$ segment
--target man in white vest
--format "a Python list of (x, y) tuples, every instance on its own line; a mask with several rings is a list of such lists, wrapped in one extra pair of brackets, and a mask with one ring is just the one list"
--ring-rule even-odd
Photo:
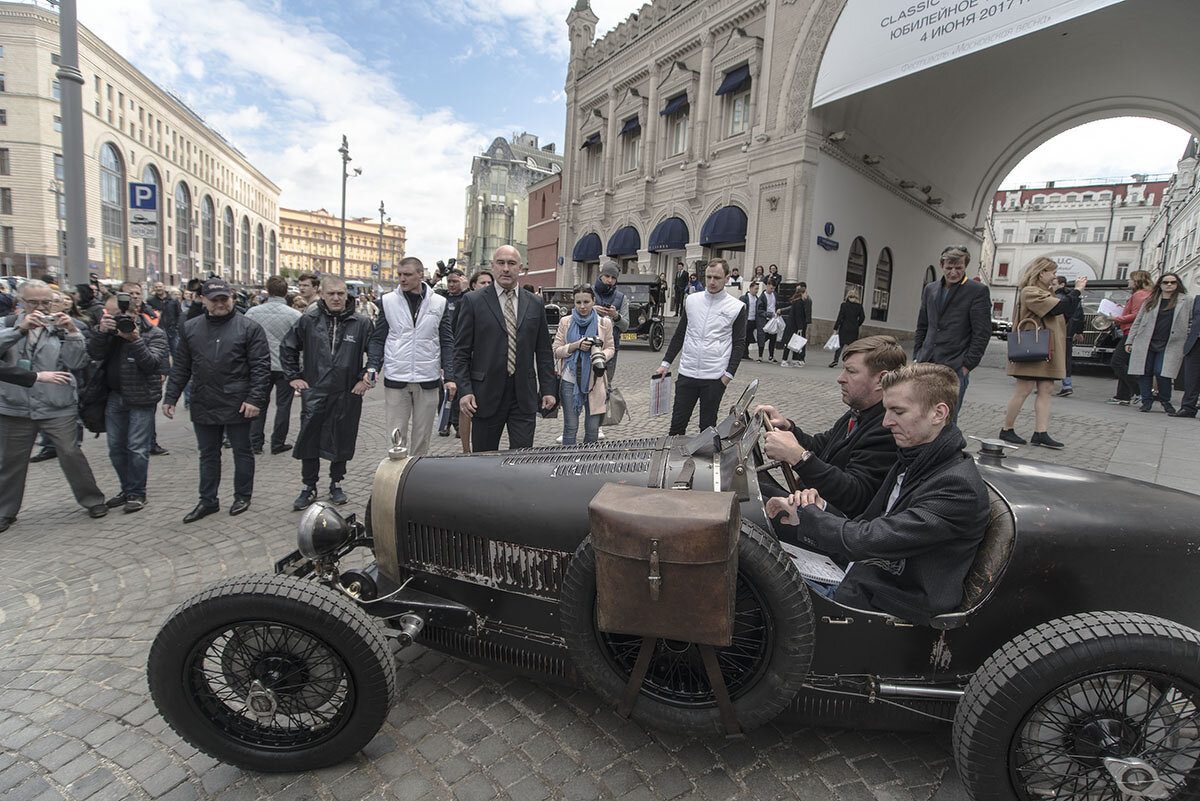
[(685, 300), (682, 315), (663, 360), (655, 375), (666, 375), (677, 353), (681, 354), (669, 435), (684, 434), (698, 400), (700, 407), (700, 430), (716, 424), (721, 400), (726, 387), (733, 378), (745, 351), (745, 330), (748, 311), (746, 305), (725, 291), (726, 281), (730, 274), (730, 267), (724, 259), (714, 258), (708, 262), (705, 271), (705, 292), (689, 295)]
[[(397, 289), (383, 296), (381, 314), (376, 323), (368, 351), (368, 374), (371, 379), (381, 370), (384, 378), (387, 427), (389, 432), (398, 429), (410, 456), (421, 456), (428, 452), (433, 424), (437, 414), (443, 366), (450, 363), (453, 342), (440, 336), (441, 322), (446, 309), (446, 300), (425, 283), (423, 263), (415, 257), (405, 257), (399, 264)], [(446, 394), (453, 400), (456, 390), (454, 382), (446, 382)]]

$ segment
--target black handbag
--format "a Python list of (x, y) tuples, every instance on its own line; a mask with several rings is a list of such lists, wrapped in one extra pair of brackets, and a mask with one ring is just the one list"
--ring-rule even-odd
[[(1021, 363), (1030, 362), (1047, 362), (1051, 360), (1052, 349), (1051, 344), (1051, 333), (1049, 329), (1038, 326), (1036, 320), (1028, 318), (1021, 321), (1014, 330), (1007, 335), (1007, 348), (1009, 361)], [(1027, 322), (1034, 324), (1033, 330), (1022, 330), (1021, 326)]]

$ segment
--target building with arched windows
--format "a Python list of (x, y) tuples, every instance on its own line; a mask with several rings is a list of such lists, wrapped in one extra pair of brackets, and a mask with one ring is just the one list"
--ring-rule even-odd
[[(338, 275), (340, 268), (342, 219), (323, 209), (313, 211), (284, 208), (280, 210), (280, 267), (284, 274), (293, 278), (305, 272)], [(359, 217), (345, 219), (345, 278), (370, 282), (391, 282), (395, 280), (395, 267), (406, 254), (406, 226), (371, 218)], [(267, 250), (274, 252), (275, 240), (271, 239)], [(379, 272), (372, 271), (375, 264), (381, 264)]]
[[(251, 164), (242, 153), (176, 96), (158, 86), (82, 25), (79, 29), (79, 66), (85, 81), (82, 92), (85, 177), (89, 267), (102, 278), (114, 280), (163, 280), (171, 285), (216, 273), (237, 284), (258, 284), (275, 269), (279, 188)], [(5, 77), (1, 98), (0, 150), (4, 152), (8, 174), (0, 174), (0, 188), (9, 196), (8, 213), (0, 213), (0, 272), (21, 275), (61, 274), (61, 235), (65, 226), (62, 193), (61, 123), (57, 80), (59, 37), (57, 15), (30, 4), (0, 3), (0, 73)], [(130, 237), (129, 185), (133, 181), (157, 186), (158, 224), (154, 237)], [(254, 256), (235, 263), (231, 255), (249, 246)], [(248, 229), (253, 232), (244, 242), (238, 235)]]

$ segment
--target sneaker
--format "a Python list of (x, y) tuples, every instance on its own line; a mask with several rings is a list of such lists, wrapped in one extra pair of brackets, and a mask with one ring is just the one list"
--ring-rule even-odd
[(805, 367), (806, 365), (805, 360), (801, 360), (795, 363), (796, 368), (797, 367)]
[(598, 428), (598, 439), (601, 440), (606, 439), (606, 436), (602, 428)]
[(88, 516), (94, 519), (101, 518), (108, 514), (109, 508), (104, 504), (100, 504), (87, 508)]
[(146, 504), (146, 499), (143, 497), (133, 496), (129, 496), (123, 508), (124, 513), (133, 513), (142, 510)]
[(254, 455), (261, 455), (264, 453), (264, 449), (262, 445), (257, 446), (252, 446), (252, 451)]
[(348, 501), (348, 497), (338, 483), (331, 483), (329, 489), (329, 498), (331, 502), (337, 505), (345, 505)]
[(1130, 404), (1137, 405), (1141, 403), (1142, 399), (1140, 395), (1135, 394), (1131, 397)]
[(1064, 443), (1055, 440), (1046, 432), (1036, 432), (1032, 435), (1031, 442), (1034, 445), (1048, 447), (1054, 449), (1061, 449), (1065, 447)]
[(271, 445), (271, 454), (276, 455), (287, 452), (292, 450), (293, 444), (285, 444), (281, 446)]
[(293, 503), (293, 509), (297, 511), (305, 509), (315, 501), (317, 492), (315, 486), (305, 486), (300, 494)]
[(1016, 434), (1014, 429), (1002, 429), (999, 435), (999, 439), (1008, 443), (1020, 445), (1027, 444), (1027, 441)]
[(1074, 393), (1072, 387), (1064, 387), (1054, 394), (1058, 397), (1064, 397), (1069, 396)]
[(786, 360), (785, 360), (781, 362), (779, 366), (784, 368), (788, 368), (792, 365)]
[(1104, 402), (1107, 404), (1114, 405), (1129, 406), (1132, 402), (1129, 400), (1124, 400), (1113, 397)]
[(109, 508), (116, 508), (124, 505), (128, 499), (124, 493), (121, 493), (105, 501), (105, 505)]

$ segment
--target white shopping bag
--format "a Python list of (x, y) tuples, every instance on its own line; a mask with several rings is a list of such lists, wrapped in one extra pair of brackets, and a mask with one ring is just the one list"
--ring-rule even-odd
[(840, 346), (840, 340), (839, 336), (835, 331), (829, 338), (823, 346), (823, 349), (827, 351), (836, 351)]
[(650, 386), (650, 401), (649, 414), (651, 418), (668, 414), (671, 407), (671, 394), (672, 384), (671, 373), (669, 372), (662, 376), (652, 376)]
[(805, 337), (798, 333), (794, 333), (791, 337), (787, 344), (788, 349), (797, 353), (804, 349), (808, 341)]

